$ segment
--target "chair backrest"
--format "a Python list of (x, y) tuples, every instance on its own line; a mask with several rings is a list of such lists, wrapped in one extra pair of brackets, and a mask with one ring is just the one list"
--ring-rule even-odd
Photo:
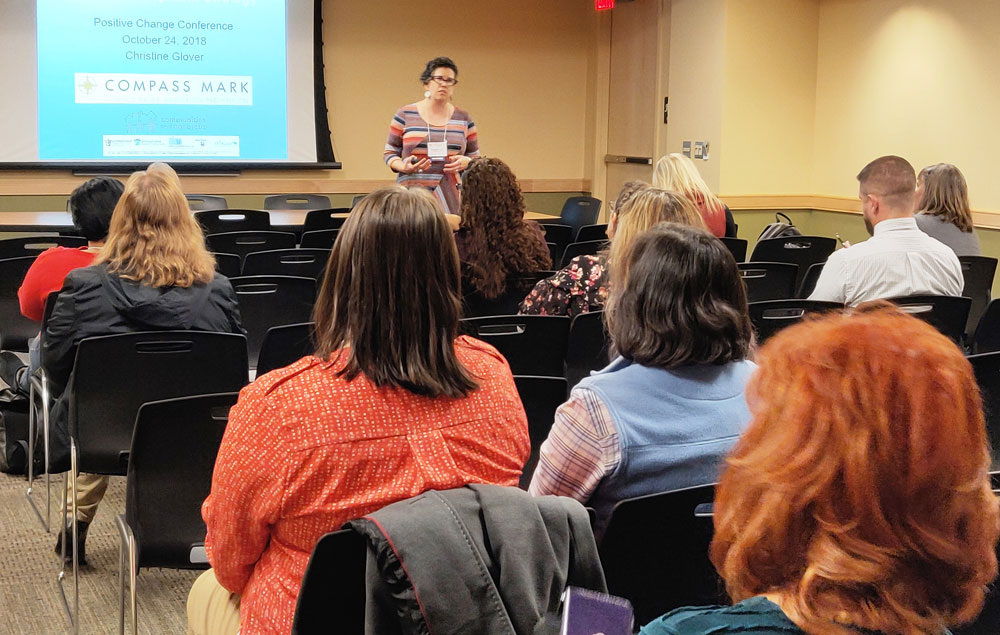
[(607, 529), (598, 548), (610, 593), (627, 598), (633, 605), (637, 624), (644, 624), (668, 611), (681, 606), (695, 606), (727, 603), (722, 583), (709, 559), (708, 549), (714, 534), (710, 506), (714, 498), (714, 484), (623, 500), (614, 507)]
[(353, 197), (352, 202), (351, 209), (352, 209), (363, 199), (368, 195), (366, 194), (358, 194)]
[(1000, 351), (1000, 299), (995, 299), (989, 303), (978, 323), (972, 341), (972, 353), (983, 353), (995, 351)]
[(242, 268), (241, 275), (245, 276), (262, 275), (279, 275), (320, 278), (323, 273), (330, 255), (330, 250), (326, 249), (302, 248), (293, 248), (249, 253), (245, 257)]
[(808, 298), (814, 290), (824, 267), (826, 263), (815, 263), (810, 265), (802, 279), (801, 285), (798, 290), (797, 297), (802, 298)]
[(592, 225), (596, 223), (598, 218), (602, 203), (600, 199), (587, 196), (573, 196), (566, 199), (562, 208), (560, 215), (563, 222), (571, 226), (577, 231), (585, 225)]
[(608, 240), (596, 240), (598, 241), (579, 242), (571, 243), (567, 245), (560, 262), (559, 268), (566, 267), (575, 258), (582, 255), (596, 255), (602, 250), (606, 248), (608, 244)]
[(264, 200), (264, 206), (265, 210), (314, 210), (330, 208), (331, 204), (329, 197), (324, 195), (312, 194), (279, 194), (266, 196)]
[(971, 305), (971, 299), (966, 297), (930, 295), (915, 295), (887, 299), (897, 305), (901, 310), (929, 323), (961, 346)]
[(35, 260), (35, 256), (23, 256), (14, 258), (0, 259), (0, 350), (27, 351), (27, 341), (38, 333), (39, 325), (23, 316), (20, 311), (20, 305), (17, 293), (24, 279), (26, 273)]
[(959, 259), (962, 269), (964, 281), (962, 296), (970, 298), (972, 302), (965, 332), (970, 339), (990, 301), (992, 288), (998, 261), (994, 258), (983, 256), (960, 256)]
[(834, 238), (815, 236), (787, 236), (778, 238), (764, 239), (757, 242), (750, 258), (751, 262), (784, 262), (798, 265), (799, 270), (794, 289), (799, 287), (809, 266), (818, 262), (825, 262), (835, 249), (837, 244)]
[(527, 375), (557, 377), (563, 377), (563, 365), (567, 349), (570, 319), (565, 316), (507, 315), (470, 318), (462, 319), (462, 330), (494, 346), (507, 360), (514, 375)]
[(291, 634), (296, 635), (326, 635), (330, 633), (332, 624), (336, 623), (336, 632), (345, 635), (364, 635), (367, 598), (366, 579), (366, 566), (368, 554), (367, 542), (364, 536), (350, 529), (346, 529), (326, 534), (316, 543), (304, 574), (297, 599)]
[(224, 196), (196, 194), (186, 194), (186, 199), (188, 200), (189, 208), (193, 211), (215, 210), (228, 209), (228, 203)]
[(314, 333), (314, 322), (309, 322), (271, 327), (265, 334), (261, 347), (256, 368), (256, 377), (260, 376), (275, 369), (287, 366), (302, 358), (315, 352)]
[(794, 264), (775, 262), (753, 262), (738, 263), (740, 275), (746, 287), (748, 303), (769, 300), (789, 299), (795, 297), (796, 281), (798, 274), (798, 266)]
[(268, 330), (272, 327), (307, 322), (311, 321), (316, 292), (316, 281), (312, 278), (284, 276), (240, 276), (230, 280), (238, 300), (243, 327), (247, 332), (247, 341), (251, 368), (256, 368), (263, 340)]
[(746, 261), (746, 256), (748, 245), (748, 241), (744, 239), (727, 237), (719, 238), (730, 252), (738, 264)]
[(550, 246), (553, 268), (557, 268), (561, 257), (567, 245), (573, 242), (575, 230), (571, 226), (558, 223), (546, 223), (540, 225), (545, 235), (545, 239), (548, 244), (556, 246), (554, 248)]
[(350, 208), (328, 208), (324, 209), (315, 209), (308, 212), (305, 217), (302, 228), (303, 232), (332, 229), (340, 229), (347, 219), (346, 215), (350, 212)]
[(186, 396), (238, 391), (248, 380), (246, 337), (237, 334), (187, 331), (153, 331), (86, 338), (79, 343), (69, 385), (69, 432), (77, 441), (80, 472), (125, 475), (136, 415), (141, 405), (147, 402)]
[(85, 247), (88, 243), (86, 238), (79, 236), (57, 236), (48, 235), (44, 236), (30, 236), (4, 239), (0, 240), (0, 259), (6, 259), (22, 257), (35, 257), (44, 251), (55, 246), (71, 247)]
[(514, 381), (528, 420), (529, 437), (531, 445), (531, 452), (528, 460), (524, 467), (519, 485), (523, 489), (527, 489), (538, 462), (540, 447), (547, 437), (554, 421), (554, 414), (559, 405), (566, 401), (567, 383), (565, 379), (556, 377), (524, 376), (515, 376)]
[(240, 256), (235, 254), (223, 253), (212, 253), (216, 261), (216, 271), (228, 278), (239, 276), (241, 272), (242, 265)]
[(760, 344), (778, 331), (800, 321), (809, 313), (816, 313), (844, 309), (843, 305), (838, 303), (803, 299), (786, 299), (756, 302), (749, 303), (749, 313), (752, 323), (757, 334), (757, 340)]
[(990, 445), (992, 461), (991, 471), (1000, 471), (1000, 351), (972, 355), (967, 358), (971, 365), (982, 396), (983, 408)]
[(499, 315), (509, 315), (517, 313), (519, 305), (539, 281), (554, 274), (554, 271), (546, 270), (537, 272), (514, 274), (508, 277), (505, 291), (495, 299), (487, 299), (472, 287), (468, 280), (467, 276), (463, 275), (462, 283), (463, 291), (463, 317), (477, 317)]
[(194, 212), (194, 216), (201, 226), (205, 235), (233, 232), (258, 231), (267, 231), (271, 229), (270, 215), (266, 211), (258, 210), (232, 209), (211, 209), (207, 210)]
[(603, 319), (603, 311), (593, 311), (576, 315), (571, 321), (565, 367), (565, 376), (570, 390), (581, 380), (589, 375), (591, 371), (603, 368), (610, 362), (609, 352), (610, 338), (606, 330)]
[(300, 245), (303, 248), (317, 248), (330, 250), (335, 242), (340, 230), (338, 229), (327, 229), (323, 230), (306, 231), (302, 235)]
[(260, 231), (236, 231), (223, 233), (214, 233), (206, 236), (206, 241), (210, 251), (235, 254), (240, 256), (241, 260), (249, 253), (259, 251), (266, 251), (278, 249), (290, 249), (295, 247), (296, 239), (295, 234), (290, 232)]
[(605, 241), (609, 239), (607, 232), (608, 224), (598, 224), (586, 225), (580, 228), (575, 237), (574, 242)]
[(206, 527), (201, 515), (201, 505), (210, 492), (215, 461), (228, 418), (229, 409), (237, 402), (237, 391), (148, 402), (141, 406), (136, 417), (127, 472), (125, 517), (136, 538), (139, 567), (205, 568), (209, 565), (204, 555)]

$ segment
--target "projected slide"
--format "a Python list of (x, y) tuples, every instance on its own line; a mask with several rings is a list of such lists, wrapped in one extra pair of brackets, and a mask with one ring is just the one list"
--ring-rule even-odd
[(285, 0), (102, 0), (94, 3), (75, 0), (37, 0), (38, 159), (127, 161), (152, 159), (208, 161), (244, 160), (279, 161), (288, 159)]

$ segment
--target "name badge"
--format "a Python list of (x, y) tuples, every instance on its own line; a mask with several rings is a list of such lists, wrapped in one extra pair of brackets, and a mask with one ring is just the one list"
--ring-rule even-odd
[(442, 160), (447, 158), (448, 154), (447, 141), (438, 141), (436, 142), (428, 142), (427, 144), (428, 156), (433, 160)]

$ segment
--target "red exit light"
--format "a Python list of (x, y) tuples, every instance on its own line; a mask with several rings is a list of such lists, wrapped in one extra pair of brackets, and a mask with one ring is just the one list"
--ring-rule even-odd
[(613, 9), (615, 5), (615, 0), (595, 0), (595, 10), (604, 10)]

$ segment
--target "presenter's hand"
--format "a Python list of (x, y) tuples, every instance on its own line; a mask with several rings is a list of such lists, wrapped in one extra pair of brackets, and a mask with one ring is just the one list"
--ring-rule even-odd
[(426, 171), (432, 164), (431, 160), (426, 157), (413, 164), (409, 159), (402, 160), (402, 166), (397, 168), (398, 172), (409, 174)]
[(465, 170), (471, 162), (471, 158), (464, 155), (455, 155), (450, 158), (443, 168), (444, 173), (457, 173)]

